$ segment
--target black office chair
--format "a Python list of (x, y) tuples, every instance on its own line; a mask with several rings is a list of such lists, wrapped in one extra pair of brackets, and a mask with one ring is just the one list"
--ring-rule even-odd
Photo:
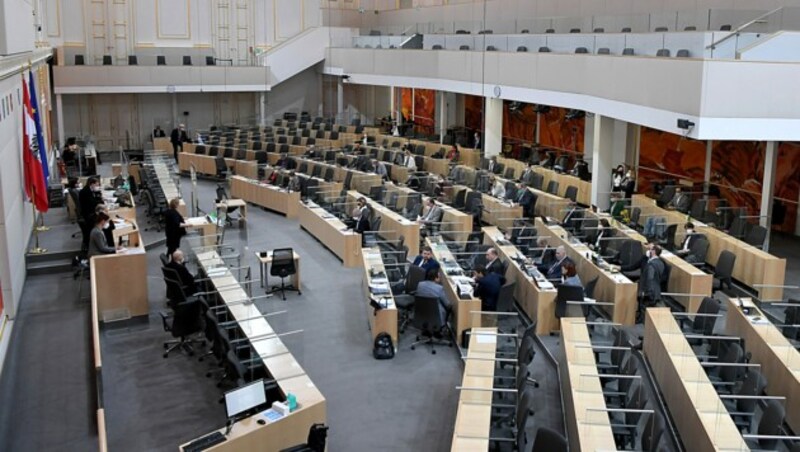
[(554, 195), (558, 195), (559, 184), (560, 183), (554, 180), (552, 180), (548, 182), (547, 188), (546, 192)]
[(570, 201), (576, 202), (577, 200), (578, 188), (574, 186), (571, 185), (566, 188), (565, 195), (566, 198), (572, 200)]
[(694, 240), (689, 250), (689, 254), (685, 258), (686, 262), (692, 263), (696, 266), (701, 266), (705, 265), (707, 255), (710, 244), (707, 238), (703, 235)]
[[(696, 315), (693, 319), (687, 316), (677, 317), (683, 332), (707, 336), (712, 335), (720, 308), (719, 303), (716, 299), (709, 297), (704, 297), (697, 311), (700, 315)], [(689, 343), (697, 341), (689, 341)]]
[(206, 65), (209, 66), (215, 66), (216, 64), (215, 58), (212, 56), (207, 56), (205, 57)]
[(415, 299), (414, 294), (419, 283), (425, 279), (425, 269), (413, 265), (408, 268), (403, 289), (403, 293), (394, 295), (395, 304), (400, 311), (401, 317), (401, 321), (399, 331), (403, 333), (407, 324), (411, 321), (411, 311), (415, 303)]
[(677, 230), (677, 224), (671, 224), (666, 228), (664, 236), (658, 239), (658, 244), (663, 248), (669, 250), (673, 250), (675, 245), (675, 237)]
[(533, 443), (532, 451), (563, 452), (568, 452), (568, 447), (567, 440), (560, 433), (545, 427), (538, 427)]
[[(557, 294), (555, 312), (555, 316), (558, 320), (564, 317), (586, 317), (588, 314), (589, 305), (584, 302), (584, 290), (581, 286), (561, 284), (557, 286)], [(581, 306), (581, 314), (575, 315), (578, 314), (568, 307), (573, 304)]]
[(713, 285), (713, 290), (724, 290), (727, 285), (728, 289), (732, 288), (732, 275), (736, 259), (736, 255), (732, 252), (724, 249), (720, 254), (717, 264), (714, 270)]
[(295, 291), (302, 295), (300, 288), (292, 285), (285, 285), (285, 278), (296, 275), (297, 271), (295, 264), (293, 248), (281, 248), (273, 250), (272, 256), (273, 258), (270, 270), (270, 275), (279, 277), (282, 280), (280, 286), (273, 286), (269, 293), (280, 292), (283, 300), (286, 300), (285, 291)]
[(111, 55), (104, 55), (102, 58), (102, 63), (104, 66), (107, 65), (112, 65), (112, 59)]
[(74, 57), (74, 65), (85, 65), (85, 60), (84, 55), (78, 54), (77, 53)]
[(738, 391), (734, 392), (737, 398), (727, 398), (722, 400), (724, 404), (740, 431), (744, 430), (751, 431), (756, 407), (758, 400), (754, 397), (761, 396), (767, 384), (767, 380), (757, 369), (749, 369)]
[[(431, 354), (436, 354), (435, 345), (447, 345), (452, 348), (452, 334), (445, 319), (441, 319), (439, 299), (433, 298), (414, 296), (414, 316), (411, 324), (421, 332), (416, 338), (416, 341), (410, 346), (411, 350), (415, 350), (416, 346), (421, 344), (430, 346)], [(436, 340), (435, 335), (441, 335), (445, 340)]]
[(217, 179), (221, 180), (225, 180), (227, 178), (229, 171), (224, 156), (218, 155), (215, 159), (215, 163), (216, 175)]
[(192, 64), (192, 60), (191, 56), (185, 55), (182, 58), (182, 64), (185, 66), (191, 66)]
[(158, 66), (162, 66), (166, 65), (166, 57), (162, 55), (158, 55), (160, 56), (157, 56), (157, 64)]
[(128, 58), (128, 62), (129, 66), (139, 65), (138, 64), (138, 59), (136, 55), (129, 55)]
[(767, 233), (767, 229), (759, 225), (753, 225), (747, 233), (744, 240), (747, 243), (758, 248), (762, 248), (765, 241)]

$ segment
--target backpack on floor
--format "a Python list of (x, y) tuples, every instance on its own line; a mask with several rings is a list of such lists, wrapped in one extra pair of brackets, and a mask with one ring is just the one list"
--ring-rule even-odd
[(391, 337), (389, 334), (384, 332), (377, 335), (374, 342), (373, 354), (374, 358), (379, 360), (386, 359), (392, 359), (394, 356), (394, 349)]

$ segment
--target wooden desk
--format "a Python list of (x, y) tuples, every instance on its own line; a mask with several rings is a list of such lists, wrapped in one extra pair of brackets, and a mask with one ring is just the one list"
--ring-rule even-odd
[[(696, 228), (696, 232), (705, 234), (709, 241), (709, 246), (706, 262), (712, 266), (716, 266), (721, 251), (726, 250), (733, 252), (737, 256), (732, 277), (755, 290), (762, 301), (778, 301), (783, 299), (783, 287), (755, 287), (762, 284), (767, 285), (781, 286), (785, 284), (786, 260), (774, 256), (695, 219), (691, 219)], [(663, 209), (656, 205), (656, 201), (638, 193), (632, 197), (632, 207), (639, 207), (641, 211), (640, 224), (644, 225), (649, 216), (662, 216), (666, 218), (667, 224), (678, 224), (678, 229), (676, 235), (676, 243), (682, 243), (684, 236), (682, 225), (686, 223), (688, 215), (675, 211)]]
[(173, 151), (172, 145), (169, 137), (165, 137), (161, 138), (153, 138), (153, 149), (162, 151), (172, 153)]
[(561, 345), (563, 362), (559, 366), (564, 372), (560, 381), (563, 395), (567, 434), (570, 446), (579, 451), (613, 451), (617, 449), (608, 415), (603, 393), (603, 388), (599, 378), (590, 375), (597, 375), (598, 371), (586, 322), (584, 318), (563, 318), (561, 328)]
[(505, 229), (513, 227), (514, 219), (518, 219), (523, 217), (523, 211), (522, 207), (518, 205), (514, 205), (510, 202), (500, 200), (488, 194), (484, 193), (482, 196), (484, 213), (481, 219), (487, 223)]
[[(405, 245), (409, 247), (409, 256), (415, 256), (419, 254), (420, 231), (420, 223), (417, 221), (411, 221), (373, 200), (367, 200), (368, 204), (375, 215), (381, 217), (380, 234), (384, 240), (396, 241), (401, 235), (405, 237)], [(352, 190), (347, 192), (347, 199), (348, 205), (346, 211), (350, 212), (355, 205), (356, 200), (362, 196), (359, 192)]]
[(211, 222), (205, 217), (191, 217), (185, 219), (187, 225), (186, 229), (199, 231), (199, 242), (196, 246), (213, 246), (217, 244), (217, 225)]
[(265, 184), (239, 175), (231, 177), (231, 196), (276, 212), (282, 213), (288, 218), (297, 218), (300, 202), (300, 192), (289, 192), (273, 185)]
[[(676, 296), (675, 300), (684, 307), (687, 312), (694, 313), (698, 310), (703, 298), (713, 294), (713, 275), (708, 274), (669, 251), (662, 250), (661, 259), (670, 266), (670, 276), (667, 289), (669, 293), (693, 294), (699, 296), (689, 297)], [(594, 214), (587, 210), (584, 212), (598, 219), (606, 219), (613, 228), (623, 235), (640, 242), (644, 244), (648, 243), (647, 239), (635, 230), (613, 219), (607, 214)]]
[[(441, 237), (426, 237), (426, 245), (431, 247), (435, 259), (440, 262), (441, 266), (440, 273), (442, 284), (453, 309), (453, 323), (455, 327), (456, 340), (461, 341), (463, 331), (472, 328), (476, 328), (482, 326), (482, 315), (472, 313), (481, 311), (481, 303), (480, 299), (473, 296), (466, 298), (462, 298), (458, 296), (458, 289), (455, 281), (455, 277), (447, 274), (444, 267), (447, 262), (458, 262), (455, 258), (444, 242)], [(470, 277), (473, 275), (465, 275), (464, 276)]]
[[(789, 340), (768, 319), (756, 306), (750, 298), (743, 299), (726, 299), (727, 313), (725, 334), (742, 337), (745, 341), (747, 352), (752, 354), (751, 363), (761, 364), (760, 371), (767, 380), (766, 393), (771, 396), (785, 396), (786, 421), (795, 432), (800, 431), (800, 355)], [(751, 311), (746, 316), (739, 307), (740, 303)]]
[(503, 260), (510, 263), (506, 275), (507, 283), (516, 282), (515, 293), (515, 298), (520, 304), (531, 319), (537, 322), (536, 334), (543, 335), (560, 329), (559, 322), (555, 315), (555, 308), (557, 292), (554, 286), (542, 276), (539, 282), (524, 271), (519, 263), (511, 258), (522, 255), (516, 247), (506, 241), (502, 232), (496, 226), (482, 228), (484, 235), (484, 244), (492, 246), (497, 249)]
[(216, 164), (216, 157), (205, 155), (196, 154), (188, 152), (183, 152), (179, 154), (179, 170), (183, 173), (189, 173), (192, 166), (193, 166), (197, 174), (216, 176), (217, 173)]
[(425, 157), (423, 167), (424, 170), (435, 174), (440, 175), (446, 178), (449, 174), (450, 170), (450, 161), (443, 158), (437, 159), (430, 157)]
[[(273, 260), (273, 251), (271, 250), (266, 252), (266, 256), (262, 256), (260, 251), (255, 253), (256, 257), (259, 262), (260, 272), (260, 281), (261, 287), (269, 288), (268, 280), (269, 276), (268, 268)], [(301, 290), (300, 267), (300, 255), (293, 251), (293, 256), (296, 272), (291, 278), (291, 284), (299, 290)]]
[[(272, 327), (262, 315), (258, 307), (253, 303), (241, 304), (241, 300), (249, 298), (229, 269), (219, 273), (210, 269), (224, 265), (216, 251), (202, 251), (197, 254), (201, 269), (209, 275), (211, 284), (218, 289), (217, 293), (230, 312), (232, 318), (238, 322), (242, 331), (250, 340), (250, 344), (263, 363), (269, 373), (275, 380), (283, 396), (289, 393), (296, 395), (298, 406), (297, 410), (274, 422), (267, 421), (265, 425), (259, 425), (256, 421), (264, 418), (259, 413), (236, 423), (226, 441), (208, 449), (215, 452), (269, 450), (280, 450), (305, 442), (311, 425), (326, 422), (326, 400), (305, 372)], [(224, 427), (217, 431), (224, 433)]]
[(644, 353), (650, 365), (654, 377), (663, 395), (668, 408), (673, 415), (674, 422), (684, 444), (692, 445), (690, 449), (700, 451), (727, 450), (745, 451), (749, 449), (695, 355), (691, 347), (683, 335), (679, 326), (668, 308), (647, 308), (646, 315), (644, 337)]
[(147, 268), (147, 257), (145, 253), (145, 247), (135, 220), (126, 220), (125, 225), (118, 223), (113, 232), (116, 244), (121, 237), (125, 245), (127, 251), (91, 257), (92, 289), (92, 295), (98, 297), (95, 302), (100, 322), (114, 321), (149, 315)]
[(247, 204), (245, 200), (241, 199), (226, 199), (216, 204), (216, 209), (225, 209), (226, 211), (230, 208), (238, 208), (241, 213), (241, 218), (246, 221), (247, 219)]
[(566, 195), (566, 189), (570, 186), (575, 186), (578, 190), (578, 194), (575, 200), (580, 204), (586, 206), (591, 206), (591, 182), (582, 180), (575, 176), (568, 174), (564, 174), (539, 166), (533, 166), (535, 172), (542, 174), (544, 178), (543, 187), (546, 188), (551, 180), (558, 182), (558, 195), (565, 199)]
[(475, 328), (470, 335), (469, 343), (462, 381), (462, 388), (473, 388), (482, 390), (462, 389), (460, 393), (451, 448), (452, 452), (489, 451), (489, 440), (491, 429), (491, 420), (494, 379), (497, 338), (497, 328)]
[[(372, 344), (377, 336), (381, 333), (388, 333), (391, 337), (396, 352), (398, 348), (398, 312), (392, 296), (380, 250), (376, 248), (363, 248), (362, 253), (364, 271), (362, 286), (364, 291), (368, 322), (372, 336)], [(372, 295), (369, 284), (377, 284), (384, 285), (389, 289), (389, 293), (384, 295)], [(386, 307), (376, 311), (370, 304), (371, 297)], [(383, 278), (373, 278), (373, 274), (377, 275), (384, 274)]]
[[(567, 254), (575, 263), (581, 281), (586, 284), (594, 278), (598, 278), (593, 297), (600, 302), (606, 302), (615, 304), (610, 313), (613, 322), (628, 325), (634, 325), (637, 306), (637, 285), (620, 273), (613, 273), (608, 270), (599, 268), (587, 255), (592, 253), (588, 247), (581, 243), (572, 243), (567, 239), (568, 234), (561, 226), (548, 226), (543, 223), (540, 218), (536, 218), (536, 227), (541, 237), (548, 237), (550, 245), (554, 247), (564, 246)], [(605, 306), (598, 307), (607, 310)]]
[(361, 255), (362, 235), (350, 230), (346, 230), (347, 226), (335, 216), (331, 214), (313, 202), (299, 204), (299, 216), (300, 227), (307, 231), (342, 260), (345, 267), (357, 267), (363, 264)]

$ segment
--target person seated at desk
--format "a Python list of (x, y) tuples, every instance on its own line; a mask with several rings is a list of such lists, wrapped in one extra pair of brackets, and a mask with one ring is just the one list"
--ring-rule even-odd
[(622, 211), (626, 209), (627, 202), (623, 199), (623, 195), (618, 191), (613, 191), (610, 195), (610, 207), (609, 212), (612, 217), (617, 220), (622, 220)]
[(488, 163), (487, 170), (489, 173), (498, 174), (500, 173), (500, 167), (497, 161), (497, 156), (493, 156), (489, 159)]
[(77, 164), (78, 148), (77, 144), (75, 143), (74, 139), (71, 139), (68, 144), (63, 150), (61, 154), (61, 159), (65, 166), (73, 166)]
[(512, 202), (516, 199), (517, 195), (517, 189), (516, 184), (510, 183), (508, 183), (503, 196), (502, 199)]
[(491, 186), (491, 195), (499, 199), (503, 199), (506, 191), (503, 183), (495, 177), (491, 177), (489, 182)]
[(598, 252), (601, 256), (604, 254), (608, 244), (608, 238), (613, 236), (613, 230), (610, 226), (610, 224), (607, 219), (601, 219), (598, 224), (597, 228), (597, 234), (594, 239), (593, 242), (588, 244), (589, 248), (594, 251)]
[(171, 256), (171, 260), (165, 267), (173, 270), (178, 274), (179, 282), (186, 296), (195, 294), (199, 291), (195, 281), (195, 277), (186, 267), (184, 253), (179, 249), (173, 252)]
[(166, 137), (165, 132), (158, 124), (153, 131), (152, 134), (152, 138), (162, 138)]
[(636, 323), (642, 323), (644, 319), (644, 309), (651, 306), (661, 300), (661, 286), (666, 264), (660, 257), (662, 249), (658, 244), (649, 244), (646, 254), (646, 260), (643, 265), (640, 279), (639, 279), (637, 292), (639, 301), (636, 318)]
[(536, 242), (536, 246), (530, 250), (530, 257), (537, 266), (544, 264), (549, 268), (549, 266), (555, 258), (555, 253), (553, 248), (549, 247), (549, 243), (547, 237), (537, 237)]
[(675, 193), (672, 199), (667, 205), (667, 209), (673, 209), (686, 214), (691, 206), (691, 197), (688, 195), (682, 192), (682, 188), (679, 186), (675, 188)]
[(283, 169), (286, 169), (288, 165), (288, 155), (285, 153), (281, 153), (278, 160), (275, 165), (275, 167)]
[(442, 208), (437, 205), (435, 199), (432, 197), (426, 199), (426, 206), (427, 210), (424, 215), (419, 218), (419, 222), (423, 225), (423, 227), (429, 228), (433, 224), (441, 222), (444, 212)]
[[(105, 224), (103, 231), (108, 247), (115, 247), (113, 232), (115, 229), (115, 225), (113, 219)], [(100, 204), (96, 206), (96, 211), (95, 215), (102, 213), (110, 217), (109, 213), (108, 208), (105, 204)]]
[(372, 169), (374, 173), (380, 176), (383, 181), (388, 180), (388, 173), (386, 167), (384, 163), (376, 159), (371, 159)]
[(415, 296), (438, 299), (439, 303), (439, 307), (440, 317), (443, 324), (447, 321), (448, 315), (452, 310), (451, 304), (445, 293), (444, 289), (440, 283), (440, 274), (438, 268), (436, 269), (430, 269), (426, 271), (425, 279), (419, 283), (415, 292)]
[(574, 202), (570, 202), (567, 207), (567, 213), (564, 217), (563, 221), (561, 222), (561, 226), (566, 229), (571, 231), (576, 229), (576, 223), (575, 219), (580, 218), (582, 213), (582, 209)]
[(496, 311), (499, 293), (503, 284), (504, 279), (500, 274), (487, 271), (485, 268), (479, 267), (474, 269), (473, 276), (475, 282), (474, 295), (481, 300), (481, 311)]
[(446, 155), (446, 158), (452, 163), (456, 163), (460, 161), (460, 152), (457, 147), (456, 145), (453, 145)]
[(296, 174), (294, 170), (289, 172), (289, 181), (286, 189), (290, 192), (295, 192), (300, 191), (301, 187), (300, 181), (300, 177)]
[(504, 267), (500, 259), (497, 250), (493, 247), (486, 250), (485, 257), (487, 262), (484, 267), (488, 272), (500, 274), (502, 276), (504, 272)]
[(423, 246), (421, 250), (421, 254), (416, 257), (412, 263), (413, 266), (420, 267), (427, 271), (436, 270), (440, 269), (440, 264), (438, 262), (433, 256), (432, 249), (428, 246)]
[(173, 198), (169, 203), (169, 208), (164, 212), (166, 241), (167, 251), (167, 255), (170, 256), (174, 253), (174, 251), (180, 248), (180, 243), (181, 239), (186, 233), (187, 224), (182, 216), (177, 210), (180, 204), (180, 198)]
[(695, 233), (694, 226), (692, 222), (687, 222), (684, 226), (684, 230), (685, 236), (683, 241), (679, 249), (675, 252), (678, 256), (685, 257), (689, 255), (692, 246), (695, 241), (703, 235)]
[(588, 165), (586, 161), (584, 160), (582, 156), (578, 156), (575, 164), (571, 172), (571, 174), (581, 179), (582, 180), (586, 181), (590, 180)]
[(553, 281), (560, 281), (562, 276), (562, 267), (565, 262), (573, 262), (566, 254), (565, 246), (558, 246), (555, 251), (555, 258), (553, 263), (548, 263), (548, 265), (543, 264), (538, 267), (539, 271), (544, 274), (547, 279)]
[(369, 139), (367, 134), (365, 130), (362, 135), (361, 145), (362, 144), (365, 146), (369, 145)]
[(352, 229), (357, 233), (362, 234), (362, 245), (363, 247), (364, 238), (363, 233), (366, 231), (370, 231), (370, 213), (366, 198), (362, 196), (357, 199), (355, 210), (354, 208), (352, 219), (348, 219), (346, 222), (348, 229)]
[(528, 163), (528, 164), (520, 176), (520, 181), (527, 185), (531, 185), (535, 172), (533, 168), (533, 163)]
[(314, 144), (310, 144), (312, 145), (308, 145), (307, 149), (304, 154), (304, 157), (310, 159), (314, 159), (316, 156), (316, 149)]
[(414, 158), (414, 157), (408, 149), (404, 153), (403, 161), (402, 165), (406, 168), (412, 171), (416, 171), (417, 169), (416, 162)]
[(577, 272), (575, 265), (572, 261), (565, 261), (561, 265), (561, 285), (567, 285), (583, 287), (583, 285)]
[(90, 238), (88, 250), (88, 257), (90, 258), (94, 256), (110, 254), (115, 254), (117, 250), (122, 248), (116, 248), (107, 244), (106, 237), (103, 231), (110, 219), (107, 214), (100, 212), (95, 218), (94, 225), (90, 233)]

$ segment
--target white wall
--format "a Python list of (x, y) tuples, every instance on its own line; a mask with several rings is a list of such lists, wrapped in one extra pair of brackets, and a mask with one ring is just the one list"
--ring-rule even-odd
[(33, 50), (35, 38), (34, 27), (33, 10), (31, 2), (24, 0), (2, 0), (0, 3), (0, 55), (7, 55), (29, 51)]

